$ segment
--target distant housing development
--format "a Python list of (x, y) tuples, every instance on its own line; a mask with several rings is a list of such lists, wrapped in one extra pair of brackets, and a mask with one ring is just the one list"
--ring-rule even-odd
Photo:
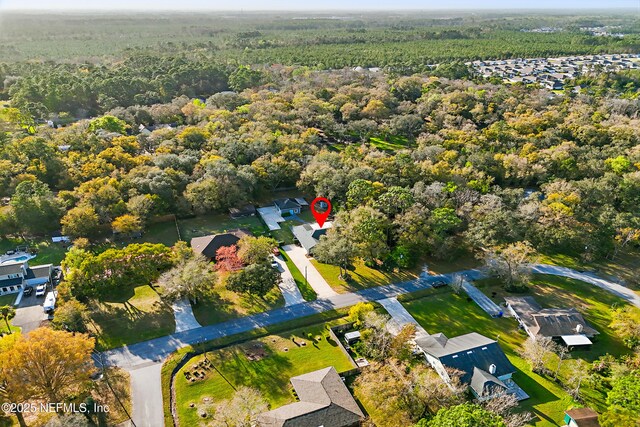
[(634, 54), (605, 54), (601, 55), (573, 56), (551, 58), (510, 59), (486, 61), (477, 60), (469, 63), (478, 75), (486, 78), (493, 77), (501, 77), (505, 82), (512, 83), (537, 84), (552, 90), (562, 90), (566, 81), (596, 70), (609, 71), (617, 71), (627, 69), (640, 69), (640, 55)]

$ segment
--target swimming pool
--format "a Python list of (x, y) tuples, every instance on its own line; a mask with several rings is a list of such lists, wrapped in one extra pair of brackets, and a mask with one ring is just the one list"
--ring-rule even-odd
[(0, 263), (17, 262), (22, 262), (27, 261), (35, 257), (31, 255), (22, 255), (14, 258), (6, 259)]

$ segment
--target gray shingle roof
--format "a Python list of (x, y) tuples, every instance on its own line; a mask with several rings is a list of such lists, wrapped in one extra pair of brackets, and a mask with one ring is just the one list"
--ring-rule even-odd
[(495, 376), (499, 377), (516, 371), (496, 341), (474, 332), (449, 339), (443, 333), (416, 340), (416, 344), (426, 353), (439, 359), (444, 366), (458, 370), (462, 372), (461, 380), (465, 383), (471, 383), (475, 367), (489, 373), (492, 365), (496, 365)]
[(285, 198), (283, 199), (279, 199), (274, 202), (277, 207), (282, 210), (296, 209), (300, 209), (301, 207), (299, 203), (293, 199), (289, 198)]
[(41, 265), (28, 268), (27, 271), (26, 279), (41, 278), (51, 278), (51, 272), (52, 264), (47, 264), (45, 265)]
[(478, 396), (493, 395), (498, 387), (506, 391), (507, 386), (498, 378), (490, 373), (476, 367), (474, 367), (470, 383), (470, 387), (475, 391)]
[(297, 226), (292, 226), (292, 232), (299, 242), (305, 249), (309, 253), (311, 252), (313, 247), (316, 246), (319, 241), (321, 236), (326, 234), (327, 230), (331, 225), (331, 223), (325, 223), (324, 228), (319, 229), (314, 227), (310, 224), (305, 224)]
[(364, 415), (333, 366), (291, 378), (291, 382), (300, 401), (261, 414), (257, 421), (259, 427), (309, 427), (313, 426), (336, 427), (346, 427), (357, 426)]
[(19, 274), (23, 272), (23, 266), (25, 262), (23, 261), (8, 261), (0, 264), (0, 276), (12, 274)]
[[(591, 337), (599, 333), (588, 324), (580, 312), (573, 308), (547, 308), (543, 309), (530, 295), (525, 297), (505, 297), (505, 301), (515, 312), (532, 334), (547, 337), (559, 337), (563, 335), (574, 335), (580, 333), (588, 337)], [(576, 329), (579, 324), (581, 330)]]

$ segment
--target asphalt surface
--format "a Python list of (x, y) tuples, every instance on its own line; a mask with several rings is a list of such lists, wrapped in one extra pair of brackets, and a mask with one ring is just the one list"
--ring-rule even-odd
[[(374, 301), (413, 292), (427, 288), (435, 281), (444, 279), (450, 280), (453, 274), (425, 277), (416, 280), (366, 289), (353, 293), (337, 294), (325, 299), (320, 299), (277, 309), (221, 323), (180, 332), (143, 342), (107, 351), (103, 353), (105, 364), (114, 365), (127, 369), (132, 369), (155, 362), (161, 361), (170, 354), (182, 347), (232, 335), (328, 311), (334, 309), (348, 307), (359, 302)], [(479, 270), (469, 270), (456, 273), (461, 274), (471, 281), (482, 276)]]
[[(102, 354), (106, 364), (115, 365), (128, 370), (131, 374), (132, 386), (133, 418), (137, 427), (156, 427), (164, 425), (160, 373), (163, 360), (172, 353), (182, 347), (281, 323), (334, 309), (348, 307), (362, 301), (375, 301), (387, 299), (428, 288), (432, 282), (444, 280), (450, 282), (455, 275), (462, 275), (466, 280), (473, 281), (485, 277), (480, 270), (467, 270), (459, 272), (436, 276), (422, 276), (416, 280), (366, 289), (354, 293), (338, 294), (311, 302), (306, 302), (217, 324), (184, 331), (147, 341), (107, 351)], [(538, 264), (531, 267), (535, 273), (555, 275), (577, 279), (595, 285), (628, 301), (640, 308), (640, 296), (621, 285), (598, 277), (593, 273), (577, 271), (562, 267)]]

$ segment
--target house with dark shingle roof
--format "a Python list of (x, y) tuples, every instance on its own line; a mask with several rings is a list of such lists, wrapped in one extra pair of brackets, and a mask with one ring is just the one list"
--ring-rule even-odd
[(576, 408), (565, 411), (565, 418), (564, 416), (565, 427), (600, 427), (598, 419), (598, 413), (590, 408)]
[(243, 237), (252, 235), (250, 231), (246, 229), (236, 229), (224, 233), (193, 238), (190, 243), (194, 253), (202, 255), (209, 259), (215, 259), (217, 250), (222, 247), (231, 246), (237, 244), (239, 240)]
[(286, 405), (259, 415), (257, 421), (257, 427), (356, 427), (364, 419), (364, 415), (334, 367), (329, 367), (291, 378), (290, 381), (300, 401)]
[(505, 297), (505, 301), (510, 312), (517, 320), (530, 337), (534, 340), (540, 336), (550, 338), (563, 343), (568, 347), (587, 346), (592, 344), (590, 339), (600, 333), (588, 324), (580, 312), (573, 308), (542, 308), (532, 296), (523, 297)]
[(281, 216), (300, 214), (301, 210), (301, 205), (295, 199), (291, 198), (285, 198), (279, 199), (274, 201), (274, 204), (278, 212)]
[(449, 339), (446, 335), (440, 333), (416, 339), (415, 342), (417, 346), (424, 354), (428, 362), (447, 384), (451, 382), (451, 371), (457, 371), (460, 375), (461, 382), (468, 385), (475, 396), (480, 400), (486, 400), (507, 393), (515, 394), (519, 401), (530, 397), (512, 381), (512, 374), (516, 371), (496, 341), (474, 332)]

